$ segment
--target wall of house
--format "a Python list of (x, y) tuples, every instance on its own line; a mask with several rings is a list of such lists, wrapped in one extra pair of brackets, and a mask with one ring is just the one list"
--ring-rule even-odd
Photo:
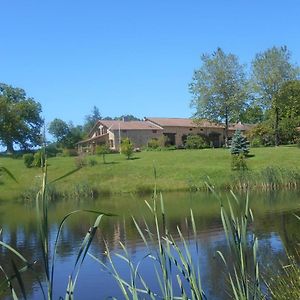
[(219, 139), (218, 144), (219, 142), (219, 147), (223, 145), (224, 141), (224, 129), (222, 128), (210, 128), (190, 127), (179, 127), (174, 126), (170, 127), (165, 126), (163, 132), (165, 134), (175, 133), (175, 146), (179, 146), (183, 145), (183, 137), (188, 135), (191, 134), (202, 134), (208, 136), (213, 133), (218, 133), (219, 135)]
[[(133, 143), (135, 148), (141, 148), (147, 146), (148, 141), (152, 139), (153, 138), (160, 138), (162, 135), (162, 130), (121, 130), (121, 140), (125, 138), (129, 138), (132, 142)], [(113, 133), (114, 137), (114, 150), (119, 150), (119, 131), (114, 129)]]

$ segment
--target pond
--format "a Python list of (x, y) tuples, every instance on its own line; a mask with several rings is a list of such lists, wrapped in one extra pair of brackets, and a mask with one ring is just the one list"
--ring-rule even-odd
[[(210, 193), (165, 193), (163, 197), (165, 206), (167, 225), (171, 234), (178, 240), (177, 224), (187, 239), (192, 239), (192, 235), (186, 223), (192, 208), (196, 224), (200, 249), (200, 256), (201, 276), (203, 287), (208, 299), (226, 299), (227, 285), (224, 266), (216, 253), (217, 249), (226, 253), (227, 246), (221, 222), (219, 200)], [(144, 200), (151, 202), (151, 196), (122, 195), (124, 196), (105, 197), (94, 200), (70, 200), (56, 201), (50, 204), (49, 215), (50, 241), (52, 245), (60, 222), (67, 213), (76, 209), (92, 209), (117, 214), (117, 217), (104, 217), (89, 251), (105, 264), (109, 265), (105, 252), (105, 240), (113, 254), (122, 252), (119, 242), (125, 244), (133, 262), (139, 262), (146, 253), (145, 246), (138, 233), (131, 218), (132, 214), (141, 225), (144, 218), (151, 225), (153, 220)], [(281, 264), (286, 261), (285, 248), (293, 254), (300, 240), (300, 224), (293, 214), (300, 213), (300, 192), (292, 191), (283, 191), (274, 193), (251, 193), (249, 197), (255, 220), (252, 228), (259, 240), (259, 260), (262, 264), (261, 271), (267, 273), (279, 269)], [(41, 256), (37, 235), (37, 229), (34, 203), (18, 201), (12, 202), (0, 202), (0, 226), (3, 230), (2, 235), (2, 240), (18, 250), (30, 261), (38, 261), (36, 267), (38, 273), (41, 269), (39, 263)], [(88, 229), (94, 222), (96, 216), (83, 213), (71, 217), (64, 227), (59, 244), (55, 271), (54, 292), (54, 299), (64, 297), (69, 275), (72, 270), (81, 243)], [(123, 298), (121, 291), (111, 275), (104, 271), (102, 266), (89, 256), (87, 256), (80, 273), (75, 292), (75, 299), (104, 299), (110, 297)], [(144, 259), (141, 265), (141, 272), (145, 280), (154, 290), (159, 291), (159, 287), (155, 276), (151, 260)], [(28, 272), (24, 278), (27, 292), (29, 299), (42, 299), (41, 291), (33, 273)], [(119, 259), (115, 258), (114, 261), (121, 275), (128, 278), (128, 267)], [(0, 247), (0, 264), (6, 266), (10, 264), (10, 258), (5, 249)], [(219, 195), (225, 200), (231, 196), (224, 193)], [(2, 299), (11, 299), (6, 295), (1, 295)], [(246, 195), (239, 195), (242, 199)]]

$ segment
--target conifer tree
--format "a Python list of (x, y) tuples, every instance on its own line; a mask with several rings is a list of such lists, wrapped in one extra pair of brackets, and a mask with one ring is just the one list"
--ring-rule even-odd
[(231, 146), (230, 148), (231, 154), (238, 155), (242, 154), (243, 155), (247, 155), (249, 152), (249, 143), (246, 138), (246, 137), (243, 136), (240, 130), (236, 130), (231, 142)]

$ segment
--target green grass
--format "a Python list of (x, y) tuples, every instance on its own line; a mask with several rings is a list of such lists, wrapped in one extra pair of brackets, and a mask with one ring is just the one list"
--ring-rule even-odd
[[(99, 162), (95, 165), (85, 167), (56, 183), (56, 188), (60, 190), (73, 190), (80, 185), (88, 184), (91, 190), (96, 190), (101, 193), (140, 193), (152, 191), (155, 182), (153, 169), (154, 165), (157, 173), (157, 189), (164, 191), (195, 190), (205, 188), (205, 182), (209, 180), (216, 188), (227, 188), (233, 184), (233, 179), (237, 177), (237, 172), (231, 170), (231, 155), (227, 149), (206, 149), (202, 150), (184, 150), (136, 153), (133, 159), (127, 160), (124, 155), (110, 154), (106, 156), (107, 164), (102, 164), (102, 157), (88, 156), (87, 160), (92, 158)], [(257, 178), (257, 174), (268, 167), (282, 168), (286, 170), (295, 170), (300, 164), (300, 149), (288, 146), (282, 146), (275, 148), (262, 148), (250, 149), (253, 157), (247, 158), (247, 165), (250, 171), (247, 175)], [(0, 177), (1, 199), (16, 198), (26, 189), (35, 187), (39, 182), (40, 170), (35, 168), (26, 168), (22, 159), (15, 159), (0, 157), (0, 166), (6, 167), (16, 178), (19, 183), (18, 185), (5, 174)], [(67, 172), (75, 169), (75, 157), (55, 157), (48, 160), (48, 171), (49, 181), (63, 175)]]

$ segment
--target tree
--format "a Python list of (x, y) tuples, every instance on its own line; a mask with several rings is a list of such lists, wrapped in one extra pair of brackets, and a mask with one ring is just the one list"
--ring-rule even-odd
[(110, 151), (110, 149), (107, 143), (104, 144), (100, 145), (99, 144), (96, 148), (96, 154), (101, 156), (102, 154), (103, 163), (106, 164), (105, 155), (109, 153)]
[(70, 129), (67, 123), (60, 119), (56, 118), (49, 124), (48, 128), (48, 132), (55, 137), (57, 143), (59, 143), (63, 142), (63, 141), (70, 132)]
[(242, 154), (243, 155), (247, 155), (249, 152), (249, 143), (246, 138), (246, 137), (243, 136), (240, 130), (236, 130), (232, 138), (230, 150), (232, 155), (238, 155)]
[(240, 113), (239, 120), (236, 120), (241, 122), (243, 123), (254, 124), (256, 124), (262, 122), (264, 119), (264, 113), (263, 109), (259, 106), (253, 103), (249, 104), (248, 103), (244, 110)]
[(294, 81), (289, 81), (284, 83), (280, 89), (277, 95), (277, 100), (280, 112), (281, 118), (288, 118), (292, 119), (299, 118), (300, 114), (300, 80), (292, 80)]
[(83, 129), (86, 134), (88, 134), (91, 130), (95, 124), (98, 120), (102, 119), (100, 112), (98, 107), (94, 106), (93, 106), (91, 114), (85, 116), (85, 122), (83, 126)]
[(68, 125), (65, 121), (56, 118), (50, 123), (48, 128), (48, 132), (55, 137), (56, 141), (57, 144), (61, 147), (69, 149), (72, 149), (76, 143), (83, 139), (83, 131), (82, 126), (74, 126), (71, 121)]
[(278, 93), (283, 84), (291, 80), (295, 80), (299, 75), (299, 68), (292, 63), (291, 62), (291, 54), (285, 45), (284, 47), (273, 47), (261, 53), (258, 53), (252, 63), (252, 79), (254, 90), (258, 97), (257, 100), (261, 106), (272, 111), (274, 115), (274, 132), (275, 146), (279, 145), (279, 131), (280, 109), (280, 97), (278, 97)]
[(244, 66), (239, 63), (237, 57), (232, 54), (225, 54), (222, 49), (218, 48), (217, 51), (210, 55), (208, 53), (201, 56), (202, 64), (200, 69), (194, 72), (193, 80), (189, 87), (190, 92), (194, 95), (191, 105), (196, 108), (196, 117), (201, 118), (206, 118), (218, 121), (225, 122), (225, 144), (228, 145), (228, 131), (229, 121), (237, 116), (242, 109), (246, 102), (248, 94), (247, 91), (247, 83)]
[(15, 144), (23, 149), (27, 149), (41, 144), (42, 141), (41, 136), (41, 128), (43, 124), (43, 121), (40, 115), (42, 110), (41, 105), (32, 98), (28, 98), (24, 90), (19, 88), (16, 88), (6, 84), (0, 83), (0, 143), (5, 146), (8, 153), (13, 153)]
[(122, 140), (121, 145), (121, 153), (122, 153), (128, 158), (126, 159), (130, 159), (130, 158), (133, 154), (134, 149), (134, 145), (131, 142), (129, 138), (126, 138)]
[(130, 114), (128, 115), (122, 115), (119, 117), (115, 117), (114, 120), (118, 120), (131, 121), (140, 121), (140, 119)]

